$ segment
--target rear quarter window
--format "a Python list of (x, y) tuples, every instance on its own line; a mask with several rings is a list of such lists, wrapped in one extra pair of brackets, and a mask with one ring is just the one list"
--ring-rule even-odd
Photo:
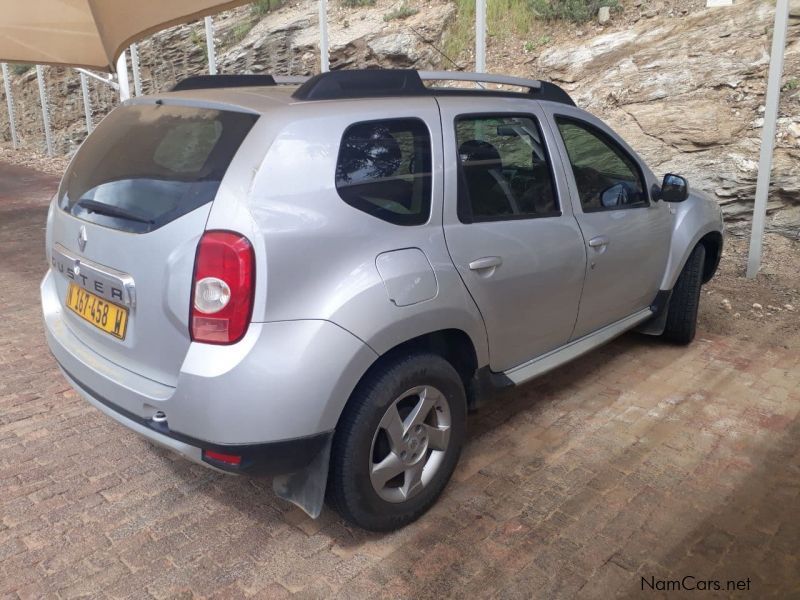
[(128, 232), (145, 233), (156, 229), (213, 200), (223, 177), (237, 150), (257, 119), (257, 115), (219, 110), (156, 104), (124, 106), (113, 111), (86, 140), (67, 171), (59, 193), (59, 205), (65, 211), (81, 219)]
[(343, 201), (357, 209), (388, 222), (399, 225), (418, 225), (427, 222), (430, 213), (431, 197), (431, 141), (428, 129), (424, 122), (418, 119), (391, 119), (356, 123), (347, 128), (343, 135), (338, 156), (336, 171), (336, 189)]

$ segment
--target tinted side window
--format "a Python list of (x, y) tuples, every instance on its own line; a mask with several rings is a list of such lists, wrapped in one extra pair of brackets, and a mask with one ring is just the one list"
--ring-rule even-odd
[(429, 218), (431, 199), (431, 139), (426, 125), (420, 119), (394, 119), (357, 123), (348, 127), (343, 136), (339, 152), (336, 171), (336, 188), (341, 198), (350, 205), (380, 219), (399, 225), (416, 225), (425, 223)]
[(162, 226), (213, 200), (227, 169), (240, 145), (256, 121), (257, 115), (191, 107), (148, 104), (122, 107), (112, 111), (86, 140), (66, 173), (60, 189), (59, 202), (62, 209), (79, 218), (111, 228), (134, 233), (146, 233)]
[(533, 118), (518, 116), (469, 116), (456, 119), (456, 132), (460, 170), (458, 190), (459, 198), (459, 218), (465, 222), (560, 215), (550, 167), (539, 127)]
[(617, 143), (591, 125), (558, 116), (556, 120), (569, 157), (584, 212), (642, 206), (647, 205), (648, 201), (644, 183), (639, 167)]

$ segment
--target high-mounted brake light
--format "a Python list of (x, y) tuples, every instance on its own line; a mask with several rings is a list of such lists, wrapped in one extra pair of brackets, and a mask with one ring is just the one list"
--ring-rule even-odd
[(240, 340), (247, 330), (252, 312), (255, 279), (254, 252), (251, 244), (245, 237), (229, 231), (208, 231), (201, 238), (196, 253), (190, 312), (190, 332), (192, 341), (215, 344), (231, 344)]

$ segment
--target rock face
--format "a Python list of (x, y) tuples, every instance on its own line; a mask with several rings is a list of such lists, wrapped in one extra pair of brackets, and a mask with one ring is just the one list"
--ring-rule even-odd
[[(687, 175), (691, 185), (715, 194), (736, 230), (736, 220), (749, 216), (755, 191), (771, 38), (767, 35), (775, 16), (773, 3), (740, 1), (734, 7), (710, 9), (679, 18), (642, 22), (628, 30), (603, 34), (579, 44), (556, 46), (541, 53), (536, 64), (536, 75), (562, 83), (580, 106), (601, 115), (643, 156), (658, 175), (671, 171)], [(797, 236), (800, 231), (800, 80), (800, 2), (793, 2), (785, 59), (784, 80), (769, 209), (775, 213), (768, 226)]]
[[(455, 5), (445, 2), (433, 2), (425, 4), (425, 9), (405, 19), (386, 22), (384, 17), (392, 6), (391, 2), (381, 1), (370, 7), (363, 7), (356, 10), (338, 6), (329, 13), (330, 64), (332, 69), (349, 68), (361, 68), (370, 66), (427, 68), (438, 64), (440, 56), (434, 47), (440, 46), (444, 30), (455, 14)], [(255, 26), (240, 44), (220, 56), (219, 63), (223, 72), (249, 73), (267, 72), (279, 74), (308, 75), (319, 71), (319, 31), (317, 25), (318, 3), (314, 0), (306, 0), (268, 16)]]
[[(692, 186), (714, 193), (734, 226), (750, 214), (755, 190), (774, 5), (770, 2), (738, 0), (734, 6), (689, 13), (689, 9), (633, 0), (593, 37), (583, 32), (545, 50), (533, 63), (516, 61), (501, 70), (554, 80), (569, 90), (579, 105), (603, 117), (629, 141), (659, 175), (671, 171), (687, 175)], [(334, 1), (329, 6), (330, 67), (353, 68), (372, 66), (429, 68), (439, 66), (443, 35), (455, 15), (455, 4), (444, 0), (409, 0), (419, 12), (405, 19), (383, 20), (396, 5), (396, 0), (378, 0), (374, 6), (349, 9)], [(298, 0), (255, 20), (247, 7), (227, 11), (215, 19), (218, 65), (221, 73), (313, 74), (319, 70), (317, 0)], [(792, 15), (785, 57), (784, 82), (769, 207), (768, 227), (797, 237), (800, 230), (800, 0), (792, 0)], [(166, 90), (180, 78), (207, 71), (202, 22), (161, 31), (139, 45), (144, 93)], [(78, 74), (71, 69), (45, 69), (57, 150), (69, 155), (86, 136)], [(25, 149), (42, 152), (44, 144), (35, 74), (33, 70), (12, 79), (18, 114), (17, 125)], [(102, 84), (90, 83), (95, 123), (116, 104), (116, 92)], [(0, 138), (8, 148), (10, 138), (6, 119), (0, 117)], [(0, 92), (0, 115), (6, 101)]]
[[(373, 66), (431, 68), (438, 65), (443, 34), (455, 14), (455, 4), (442, 0), (431, 0), (417, 6), (419, 12), (404, 19), (384, 20), (384, 16), (397, 6), (395, 0), (378, 0), (374, 6), (349, 9), (337, 3), (329, 5), (330, 66), (334, 69)], [(248, 6), (228, 11), (214, 18), (218, 68), (220, 73), (269, 73), (281, 75), (310, 75), (319, 71), (318, 0), (300, 0), (289, 3), (259, 19), (254, 18)], [(138, 44), (143, 93), (168, 90), (178, 79), (207, 72), (206, 45), (202, 21), (166, 29)], [(45, 67), (47, 86), (56, 153), (72, 154), (86, 135), (83, 104), (78, 73), (71, 69)], [(44, 152), (44, 140), (35, 71), (11, 78), (17, 112), (17, 128), (25, 151)], [(92, 80), (90, 90), (95, 124), (118, 103), (116, 91)], [(0, 86), (0, 142), (10, 146), (10, 134), (5, 113), (5, 97)]]

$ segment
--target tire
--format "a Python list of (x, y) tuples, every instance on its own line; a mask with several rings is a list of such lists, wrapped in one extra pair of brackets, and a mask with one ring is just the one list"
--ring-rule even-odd
[(687, 345), (695, 338), (697, 319), (705, 258), (705, 247), (698, 243), (686, 263), (677, 281), (670, 300), (666, 324), (663, 336), (666, 340), (679, 344)]
[(375, 531), (388, 531), (400, 528), (420, 517), (433, 505), (447, 484), (459, 459), (466, 432), (466, 397), (462, 380), (451, 364), (436, 354), (417, 353), (391, 359), (372, 370), (357, 387), (344, 410), (334, 435), (327, 492), (328, 503), (346, 520), (364, 529)]

